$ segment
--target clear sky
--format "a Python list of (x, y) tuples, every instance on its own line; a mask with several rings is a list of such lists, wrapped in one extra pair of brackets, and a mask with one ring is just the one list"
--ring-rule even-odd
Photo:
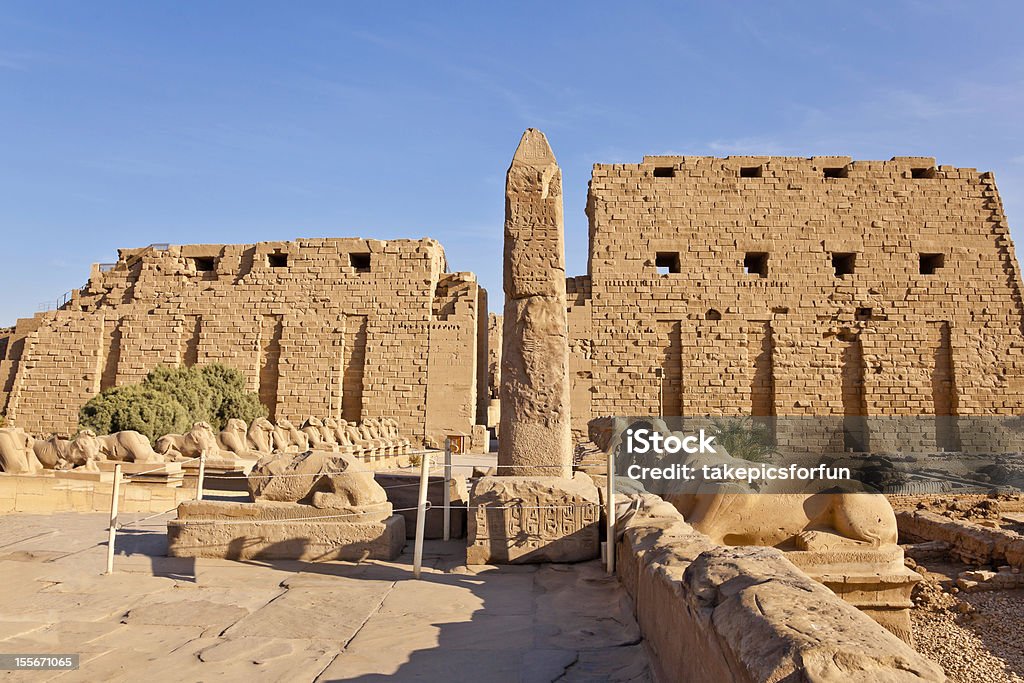
[(117, 248), (154, 243), (229, 243), (316, 236), (435, 237), (445, 246), (452, 270), (473, 270), (499, 303), (504, 174), (524, 127), (544, 129), (564, 171), (568, 274), (586, 270), (585, 190), (593, 162), (639, 162), (644, 154), (839, 154), (865, 160), (924, 154), (947, 164), (995, 171), (1017, 243), (1024, 244), (1024, 2), (706, 2), (694, 3), (560, 2), (470, 3), (52, 2), (4, 0), (0, 7), (0, 218), (5, 258), (0, 273), (0, 324), (9, 324), (86, 281), (91, 263), (114, 261)]

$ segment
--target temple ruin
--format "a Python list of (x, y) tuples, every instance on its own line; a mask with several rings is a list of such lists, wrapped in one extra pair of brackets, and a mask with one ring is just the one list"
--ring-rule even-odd
[[(403, 643), (441, 655), (415, 671), (455, 670), (451, 645), (429, 630), (452, 616), (460, 653), (489, 619), (502, 620), (494, 642), (516, 641), (524, 623), (540, 625), (522, 644), (523, 661), (492, 664), (501, 647), (471, 657), (488, 671), (520, 669), (522, 680), (589, 680), (629, 668), (636, 681), (947, 680), (942, 668), (914, 646), (924, 631), (915, 616), (940, 584), (918, 560), (958, 560), (973, 566), (954, 577), (958, 592), (1022, 586), (1021, 498), (1019, 453), (939, 478), (916, 450), (966, 462), (966, 436), (944, 419), (1015, 415), (1024, 400), (1024, 306), (1020, 274), (992, 176), (916, 158), (856, 163), (845, 157), (647, 157), (642, 164), (596, 165), (589, 192), (590, 245), (588, 275), (566, 278), (561, 171), (542, 132), (526, 130), (506, 176), (503, 316), (487, 314), (487, 295), (471, 273), (449, 273), (443, 249), (433, 240), (318, 239), (238, 245), (158, 245), (121, 251), (117, 263), (96, 265), (88, 282), (54, 310), (21, 321), (0, 338), (0, 399), (11, 423), (0, 428), (0, 513), (110, 510), (107, 541), (67, 553), (33, 554), (46, 532), (26, 537), (12, 561), (88, 563), (88, 551), (105, 548), (107, 576), (113, 575), (118, 530), (126, 556), (151, 519), (165, 518), (167, 555), (180, 569), (235, 559), (255, 581), (281, 560), (301, 569), (247, 609), (197, 600), (183, 608), (198, 611), (195, 639), (232, 649), (224, 658), (257, 664), (244, 639), (324, 640), (337, 658), (316, 667), (316, 680), (378, 667), (349, 646), (378, 612)], [(817, 449), (838, 452), (886, 448), (889, 433), (858, 428), (867, 417), (924, 417), (922, 433), (898, 433), (907, 453), (864, 459), (920, 469), (928, 485), (980, 489), (987, 497), (971, 503), (905, 500), (908, 492), (805, 482), (797, 492), (732, 480), (686, 482), (624, 475), (622, 435), (640, 423), (678, 440), (680, 421), (655, 416), (825, 417), (798, 435)], [(80, 406), (104, 389), (138, 382), (157, 365), (188, 366), (218, 363), (240, 369), (270, 414), (216, 428), (199, 419), (183, 434), (76, 431)], [(557, 630), (551, 606), (576, 606), (588, 593), (600, 597), (601, 614)], [(722, 444), (674, 461), (746, 464), (758, 461)], [(481, 598), (505, 564), (557, 564), (511, 575), (518, 587)], [(97, 617), (129, 626), (146, 618), (144, 595)], [(205, 621), (234, 607), (239, 614), (211, 631)], [(351, 612), (361, 624), (337, 645), (335, 639)], [(588, 571), (553, 591), (572, 562)], [(378, 638), (372, 646), (386, 661), (403, 658)], [(566, 675), (586, 653), (611, 656)], [(184, 658), (213, 672), (220, 656)], [(29, 608), (10, 590), (10, 612)], [(445, 541), (465, 536), (464, 557)], [(498, 454), (491, 453), (488, 428), (497, 429)], [(425, 540), (439, 539), (425, 564)], [(142, 516), (121, 525), (118, 511)]]
[[(595, 164), (587, 201), (590, 234), (587, 275), (566, 278), (572, 431), (579, 440), (594, 417), (619, 414), (800, 416), (1011, 415), (1024, 405), (1024, 307), (1021, 278), (993, 175), (934, 163), (932, 158), (896, 157), (889, 161), (853, 161), (848, 157), (728, 157), (648, 156), (639, 164)], [(221, 362), (243, 370), (274, 417), (300, 421), (312, 415), (358, 421), (362, 415), (394, 417), (416, 437), (438, 445), (448, 433), (472, 434), (474, 448), (486, 447), (485, 428), (499, 425), (501, 317), (487, 315), (487, 295), (471, 273), (448, 273), (442, 246), (432, 240), (313, 239), (245, 245), (157, 245), (120, 251), (117, 263), (95, 265), (87, 284), (56, 310), (23, 319), (0, 338), (0, 403), (10, 422), (34, 434), (73, 434), (80, 406), (104, 388), (140, 381), (154, 366)], [(881, 444), (853, 428), (820, 437), (829, 450), (869, 450)], [(922, 440), (935, 450), (956, 451), (962, 446), (957, 431), (936, 428)]]
[(396, 418), (414, 437), (441, 444), (446, 433), (474, 434), (481, 443), (487, 415), (487, 296), (471, 273), (449, 273), (443, 248), (434, 240), (311, 239), (246, 245), (161, 245), (121, 250), (116, 263), (95, 265), (87, 284), (58, 309), (21, 320), (0, 341), (1, 399), (9, 421), (34, 434), (74, 434), (80, 406), (105, 388), (139, 382), (158, 364), (177, 366), (217, 362), (242, 370), (274, 420), (286, 419), (299, 424), (309, 416), (332, 417), (357, 422), (368, 416)]
[[(585, 435), (589, 419), (607, 415), (906, 416), (1016, 415), (1024, 404), (1024, 306), (1021, 278), (994, 177), (974, 169), (937, 166), (933, 158), (897, 157), (889, 161), (853, 161), (848, 157), (741, 157), (647, 156), (640, 164), (595, 164), (586, 206), (590, 224), (588, 273), (568, 280), (574, 432)], [(874, 445), (848, 429), (833, 449), (869, 450)], [(932, 449), (959, 450), (958, 435), (937, 430), (931, 435)]]

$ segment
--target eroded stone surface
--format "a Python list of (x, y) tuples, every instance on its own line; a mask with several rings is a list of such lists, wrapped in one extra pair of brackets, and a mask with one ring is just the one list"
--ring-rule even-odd
[(387, 502), (387, 497), (383, 489), (374, 480), (372, 471), (352, 456), (311, 451), (304, 453), (282, 453), (269, 456), (259, 461), (248, 476), (248, 488), (251, 496), (256, 500), (313, 503), (317, 493), (324, 494), (320, 499), (328, 498), (329, 503), (322, 507), (363, 507)]
[(599, 552), (599, 494), (591, 479), (583, 473), (577, 473), (573, 478), (496, 476), (482, 478), (476, 484), (470, 496), (472, 510), (469, 516), (467, 564), (553, 562), (577, 562), (596, 558)]
[(570, 393), (561, 173), (543, 132), (529, 128), (523, 135), (507, 174), (504, 258), (504, 289), (506, 297), (503, 322), (501, 369), (499, 467), (502, 475), (569, 476), (571, 472)]
[[(684, 679), (758, 681), (805, 677), (810, 680), (944, 681), (942, 670), (865, 615), (798, 570), (775, 548), (718, 546), (686, 524), (675, 509), (651, 495), (640, 498), (641, 510), (623, 522), (624, 535), (617, 554), (619, 575), (636, 601), (638, 620), (662, 676)], [(687, 654), (701, 651), (699, 659)], [(642, 505), (651, 502), (649, 512)]]
[(406, 544), (405, 519), (399, 515), (390, 515), (390, 504), (384, 503), (366, 508), (329, 509), (297, 504), (254, 504), (205, 501), (180, 505), (178, 519), (168, 521), (168, 553), (175, 557), (206, 557), (232, 559), (293, 560), (325, 561), (331, 560), (394, 559)]

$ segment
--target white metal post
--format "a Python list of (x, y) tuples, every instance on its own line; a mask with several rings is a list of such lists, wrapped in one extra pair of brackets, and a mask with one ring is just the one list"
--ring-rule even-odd
[(614, 449), (610, 447), (607, 456), (606, 514), (606, 567), (607, 573), (612, 574), (615, 570), (615, 529), (616, 525), (615, 512), (615, 481), (614, 458)]
[(447, 541), (450, 540), (451, 505), (450, 494), (450, 487), (452, 463), (452, 458), (451, 439), (446, 437), (445, 441), (444, 462), (443, 502), (444, 506), (443, 515), (443, 540)]
[(206, 458), (206, 453), (204, 450), (200, 456), (196, 495), (196, 500), (199, 501), (203, 500), (204, 488), (204, 482)]
[(120, 463), (116, 463), (114, 470), (114, 477), (112, 489), (112, 494), (108, 535), (106, 567), (106, 574), (112, 574), (115, 548), (115, 539), (118, 516), (118, 509), (122, 467)]
[(430, 454), (428, 450), (422, 454), (421, 463), (421, 471), (414, 552), (414, 578), (420, 579), (427, 507), (430, 461)]

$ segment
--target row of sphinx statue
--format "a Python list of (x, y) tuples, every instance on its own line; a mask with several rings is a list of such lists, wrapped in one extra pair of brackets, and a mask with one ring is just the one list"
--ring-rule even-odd
[(269, 454), (312, 450), (329, 451), (369, 458), (410, 453), (410, 440), (401, 436), (398, 423), (392, 418), (368, 418), (358, 423), (332, 418), (308, 417), (299, 428), (285, 418), (275, 423), (265, 418), (256, 418), (249, 426), (241, 419), (230, 419), (218, 434), (207, 422), (196, 422), (186, 434), (169, 434), (158, 438), (154, 447), (144, 435), (136, 431), (122, 431), (107, 435), (98, 435), (90, 429), (80, 430), (71, 440), (54, 435), (46, 438), (36, 438), (17, 427), (0, 428), (0, 471), (15, 474), (31, 474), (43, 470), (98, 469), (97, 463), (104, 460), (156, 464), (194, 458), (204, 453), (209, 459), (259, 459)]
[[(214, 436), (214, 445), (221, 457), (258, 459), (268, 454), (286, 452), (304, 452), (308, 450), (329, 451), (367, 457), (404, 454), (410, 451), (410, 441), (400, 435), (398, 423), (390, 418), (368, 418), (359, 423), (351, 422), (342, 419), (309, 417), (298, 428), (290, 420), (280, 419), (276, 424), (265, 418), (257, 418), (249, 425), (239, 419), (228, 419), (224, 429)], [(205, 451), (210, 457), (212, 449), (209, 437), (214, 435), (206, 423), (196, 423), (188, 434), (180, 435), (167, 435), (157, 440), (155, 451), (171, 460), (193, 458)], [(209, 435), (195, 433), (209, 431)]]

